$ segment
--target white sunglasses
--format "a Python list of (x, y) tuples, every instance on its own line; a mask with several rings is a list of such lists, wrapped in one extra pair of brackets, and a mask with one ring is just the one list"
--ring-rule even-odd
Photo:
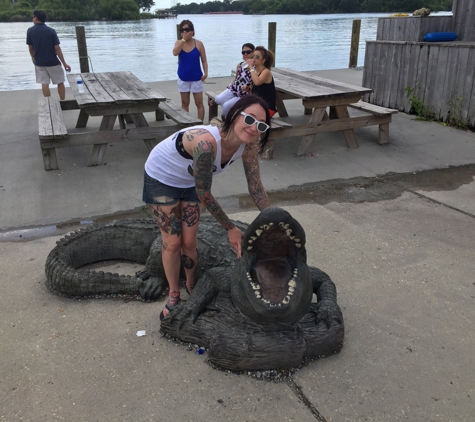
[(255, 124), (256, 123), (257, 130), (261, 133), (265, 133), (269, 128), (270, 126), (264, 122), (260, 121), (259, 121), (253, 116), (244, 112), (239, 113), (244, 116), (244, 123), (249, 126), (251, 126)]

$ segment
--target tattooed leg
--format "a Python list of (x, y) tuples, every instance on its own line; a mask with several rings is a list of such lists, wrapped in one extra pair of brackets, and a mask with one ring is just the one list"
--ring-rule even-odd
[(182, 262), (186, 276), (186, 285), (189, 292), (192, 292), (195, 284), (195, 272), (198, 261), (197, 238), (197, 233), (200, 216), (200, 204), (196, 203), (188, 202), (183, 204), (182, 205)]
[(182, 235), (181, 218), (181, 203), (170, 205), (149, 205), (159, 227), (162, 237), (162, 261), (166, 277), (169, 284), (170, 301), (172, 297), (172, 292), (179, 292), (179, 280), (181, 265), (181, 247)]

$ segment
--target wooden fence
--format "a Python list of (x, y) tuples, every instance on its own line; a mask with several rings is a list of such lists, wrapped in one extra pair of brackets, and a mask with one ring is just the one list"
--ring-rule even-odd
[(453, 119), (468, 122), (475, 127), (475, 43), (430, 43), (382, 41), (367, 41), (363, 78), (363, 86), (372, 88), (373, 92), (365, 97), (365, 101), (385, 107), (394, 108), (408, 113), (411, 108), (406, 88), (413, 90), (414, 95), (436, 114), (439, 119), (446, 121)]
[[(406, 112), (411, 110), (410, 98), (408, 90), (440, 119), (475, 126), (475, 0), (454, 0), (452, 10), (453, 16), (382, 18), (378, 19), (377, 41), (367, 41), (363, 77), (363, 86), (370, 88), (374, 91), (364, 99), (373, 104)], [(457, 41), (430, 43), (422, 41), (425, 34), (432, 32), (452, 32), (458, 35)]]

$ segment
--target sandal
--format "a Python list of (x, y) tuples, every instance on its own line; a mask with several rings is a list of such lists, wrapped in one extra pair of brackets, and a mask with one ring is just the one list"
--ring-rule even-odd
[[(159, 316), (161, 322), (164, 318), (169, 315), (170, 312), (180, 303), (181, 299), (180, 299), (172, 306), (167, 303), (165, 306), (165, 307), (161, 312)], [(168, 311), (166, 315), (165, 315), (164, 311), (166, 310)]]

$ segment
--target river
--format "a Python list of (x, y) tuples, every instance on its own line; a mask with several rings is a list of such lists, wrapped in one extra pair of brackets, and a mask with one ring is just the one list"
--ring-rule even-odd
[[(101, 21), (87, 22), (52, 22), (47, 24), (57, 31), (66, 62), (71, 66), (73, 72), (79, 72), (79, 63), (75, 27), (82, 24), (85, 28), (91, 72), (130, 70), (144, 82), (171, 80), (176, 80), (177, 59), (171, 53), (176, 36), (176, 25), (184, 19), (190, 19), (195, 25), (195, 37), (203, 41), (207, 54), (210, 77), (228, 76), (241, 58), (241, 45), (246, 42), (267, 46), (268, 22), (276, 22), (277, 28), (276, 51), (276, 65), (302, 71), (311, 70), (339, 69), (348, 67), (352, 25), (353, 19), (361, 19), (361, 29), (358, 66), (364, 66), (365, 40), (375, 40), (378, 18), (389, 14), (334, 14), (325, 15), (180, 15), (176, 18), (118, 22)], [(18, 23), (0, 23), (0, 90), (18, 90), (39, 88), (35, 81), (34, 71), (26, 43), (26, 31), (32, 24), (28, 22)]]

